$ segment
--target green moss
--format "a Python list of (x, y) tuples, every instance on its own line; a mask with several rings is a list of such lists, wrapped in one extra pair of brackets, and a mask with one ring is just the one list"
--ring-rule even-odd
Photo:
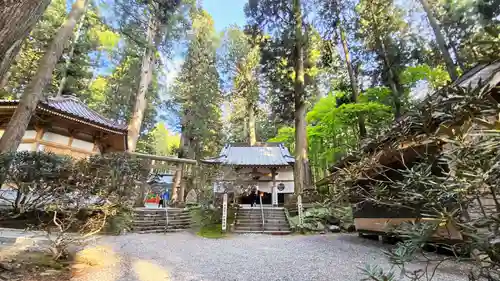
[(222, 238), (226, 236), (226, 235), (227, 234), (222, 232), (221, 224), (216, 224), (212, 225), (208, 225), (201, 227), (200, 231), (196, 233), (198, 234), (196, 235), (202, 236), (200, 237), (215, 239)]

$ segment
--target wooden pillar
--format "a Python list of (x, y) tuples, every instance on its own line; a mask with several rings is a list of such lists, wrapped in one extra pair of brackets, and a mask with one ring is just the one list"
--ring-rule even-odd
[(35, 139), (35, 151), (38, 151), (40, 143), (39, 145), (39, 143), (43, 136), (45, 129), (42, 127), (36, 127), (35, 129), (37, 133)]
[(272, 180), (272, 204), (274, 207), (278, 206), (278, 197), (276, 183), (276, 168), (271, 168)]
[(180, 202), (184, 202), (185, 192), (186, 187), (186, 183), (187, 177), (186, 178), (185, 168), (186, 168), (185, 164), (181, 164), (181, 178), (178, 201)]

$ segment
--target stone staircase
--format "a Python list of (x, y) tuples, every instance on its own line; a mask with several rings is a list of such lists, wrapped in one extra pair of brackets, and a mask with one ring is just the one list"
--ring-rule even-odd
[(252, 208), (240, 208), (237, 212), (233, 232), (236, 233), (252, 233), (283, 234), (290, 234), (291, 232), (288, 221), (286, 217), (284, 208), (272, 207), (274, 208), (267, 207), (263, 209), (264, 215), (264, 228), (262, 225), (262, 212), (260, 207), (254, 207)]
[[(188, 210), (179, 208), (175, 208), (161, 209), (138, 208), (134, 210), (132, 231), (138, 233), (155, 233), (174, 232), (188, 230), (191, 226), (191, 216)], [(167, 218), (167, 213), (168, 215), (168, 221)]]

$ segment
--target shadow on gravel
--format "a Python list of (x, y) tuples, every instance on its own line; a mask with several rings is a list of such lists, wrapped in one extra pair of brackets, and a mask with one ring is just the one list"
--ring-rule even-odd
[(335, 235), (331, 238), (344, 242), (351, 244), (360, 245), (361, 245), (372, 248), (387, 249), (394, 247), (390, 245), (382, 243), (381, 241), (366, 239), (368, 238), (363, 238), (358, 236), (354, 234), (338, 234), (340, 235)]

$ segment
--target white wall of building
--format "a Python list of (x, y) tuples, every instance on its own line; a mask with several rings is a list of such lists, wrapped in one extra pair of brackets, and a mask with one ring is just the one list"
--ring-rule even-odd
[[(42, 140), (66, 146), (70, 144), (69, 143), (70, 137), (51, 132), (45, 132), (43, 135)], [(93, 151), (94, 143), (74, 138), (73, 139), (71, 146), (72, 147), (88, 151), (90, 152)], [(21, 143), (16, 151), (35, 151), (35, 143)], [(23, 136), (23, 140), (32, 140), (36, 139), (37, 134), (36, 130), (27, 130)], [(44, 145), (40, 144), (39, 147), (39, 151), (42, 151), (44, 149)], [(3, 134), (5, 130), (0, 130), (0, 138)]]
[[(272, 185), (273, 185), (271, 172), (269, 168), (261, 168), (255, 169), (260, 173), (262, 173), (259, 180), (253, 180), (251, 174), (254, 169), (250, 168), (243, 168), (236, 171), (229, 167), (224, 167), (218, 179), (214, 184), (214, 193), (222, 193), (229, 187), (240, 184), (243, 185), (243, 189), (249, 189), (249, 186), (254, 185), (258, 186), (260, 191), (270, 193), (272, 193)], [(277, 193), (294, 193), (294, 186), (293, 167), (282, 167), (277, 170), (277, 175), (275, 181), (277, 187), (281, 182), (285, 187), (283, 191), (277, 190)]]
[(77, 139), (73, 139), (71, 146), (76, 148), (85, 150), (89, 151), (92, 151), (94, 146), (94, 143)]

